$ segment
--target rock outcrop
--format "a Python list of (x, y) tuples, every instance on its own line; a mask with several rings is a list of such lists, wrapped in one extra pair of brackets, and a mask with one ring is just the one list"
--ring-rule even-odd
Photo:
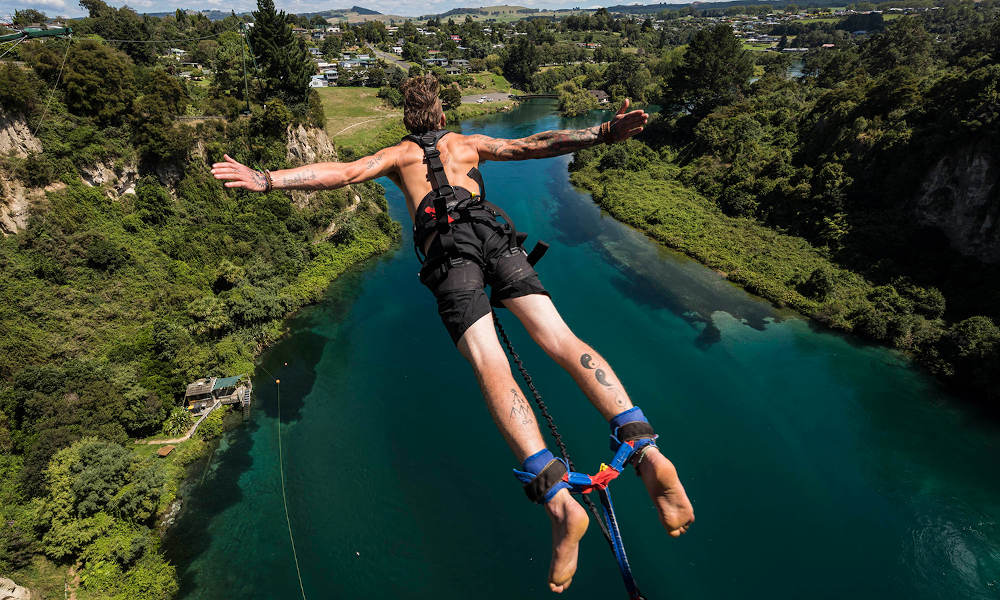
[(324, 161), (332, 161), (337, 159), (337, 153), (331, 141), (323, 129), (311, 127), (307, 128), (302, 125), (289, 126), (287, 132), (287, 159), (293, 163), (302, 164)]
[(0, 110), (0, 155), (5, 156), (12, 155), (23, 158), (32, 153), (40, 152), (42, 148), (40, 140), (33, 135), (27, 123), (23, 118), (10, 116)]
[(937, 227), (945, 234), (954, 248), (963, 254), (991, 263), (1000, 262), (1000, 157), (993, 142), (988, 141), (951, 152), (941, 158), (927, 174), (914, 205), (914, 212), (922, 223)]
[(0, 600), (32, 600), (34, 596), (31, 591), (24, 587), (18, 585), (13, 581), (7, 578), (0, 577)]
[(117, 162), (100, 162), (94, 165), (80, 169), (82, 179), (88, 185), (95, 187), (107, 186), (119, 196), (126, 193), (134, 193), (134, 189), (139, 177), (137, 167), (131, 164), (122, 164)]

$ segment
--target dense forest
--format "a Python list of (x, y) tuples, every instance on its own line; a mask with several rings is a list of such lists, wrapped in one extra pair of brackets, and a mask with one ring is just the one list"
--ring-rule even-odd
[[(398, 238), (399, 226), (389, 218), (381, 189), (375, 183), (332, 192), (252, 194), (225, 190), (210, 174), (209, 165), (227, 152), (245, 163), (279, 169), (297, 162), (290, 148), (305, 153), (327, 145), (305, 87), (311, 67), (300, 65), (305, 81), (270, 74), (295, 70), (296, 54), (265, 51), (291, 32), (283, 14), (264, 1), (251, 44), (257, 43), (261, 75), (245, 86), (240, 63), (243, 39), (235, 22), (211, 22), (179, 12), (176, 18), (151, 19), (92, 0), (83, 1), (91, 16), (73, 23), (77, 38), (22, 42), (15, 51), (20, 62), (0, 65), (0, 120), (12, 127), (20, 123), (37, 133), (40, 150), (2, 158), (0, 178), (10, 193), (42, 192), (22, 232), (0, 238), (0, 517), (0, 574), (43, 585), (51, 564), (74, 565), (82, 588), (96, 598), (171, 598), (176, 587), (172, 568), (159, 554), (156, 522), (176, 496), (184, 465), (198, 458), (205, 445), (187, 445), (168, 462), (134, 449), (133, 438), (184, 432), (192, 417), (178, 405), (186, 384), (203, 376), (252, 374), (256, 352), (282, 334), (282, 318), (321, 297), (332, 278), (364, 258), (384, 251)], [(193, 38), (215, 36), (191, 44), (217, 74), (209, 83), (180, 79), (149, 43), (106, 41)], [(197, 435), (208, 438), (219, 434), (223, 411), (217, 411)], [(234, 115), (231, 119), (179, 120), (185, 113)]]
[[(60, 591), (68, 568), (92, 597), (170, 598), (176, 589), (173, 569), (159, 554), (157, 528), (176, 497), (186, 467), (203, 457), (207, 444), (196, 439), (163, 461), (132, 440), (184, 432), (192, 419), (179, 405), (185, 384), (204, 375), (252, 374), (255, 355), (280, 335), (286, 315), (320, 298), (330, 281), (352, 264), (385, 250), (400, 237), (376, 183), (331, 192), (251, 194), (223, 189), (207, 170), (225, 151), (246, 164), (274, 169), (323, 158), (352, 158), (356, 150), (334, 147), (321, 129), (324, 109), (309, 82), (320, 75), (308, 56), (334, 61), (378, 47), (441, 77), (445, 106), (458, 107), (475, 74), (495, 76), (526, 91), (557, 93), (561, 112), (575, 116), (599, 107), (600, 95), (663, 107), (640, 138), (577, 153), (572, 178), (614, 216), (724, 272), (729, 279), (829, 326), (907, 351), (929, 370), (975, 399), (1000, 401), (1000, 245), (997, 241), (1000, 84), (1000, 4), (986, 2), (907, 3), (912, 14), (873, 12), (867, 3), (840, 17), (786, 10), (770, 24), (776, 5), (656, 6), (630, 16), (603, 9), (546, 19), (487, 24), (434, 18), (389, 29), (384, 23), (338, 24), (335, 36), (293, 35), (292, 25), (327, 30), (322, 17), (286, 15), (264, 0), (252, 15), (214, 20), (182, 10), (158, 19), (96, 0), (81, 1), (89, 16), (72, 22), (74, 37), (19, 42), (0, 65), (0, 128), (20, 142), (20, 152), (0, 151), (0, 185), (6, 197), (32, 205), (26, 222), (0, 239), (0, 523), (0, 573)], [(401, 71), (380, 62), (342, 73), (344, 83), (379, 88), (378, 97), (398, 106)], [(801, 58), (802, 77), (789, 77), (792, 54), (754, 47), (753, 35)], [(356, 151), (398, 139), (398, 126), (376, 130)], [(431, 57), (467, 60), (470, 70), (457, 73), (424, 62)], [(202, 440), (218, 435), (225, 424), (221, 410), (197, 434)], [(44, 19), (38, 11), (18, 11), (19, 26)]]
[[(646, 87), (647, 97), (662, 102), (665, 111), (636, 142), (579, 152), (573, 165), (574, 181), (592, 190), (598, 202), (615, 216), (727, 273), (728, 277), (781, 304), (794, 306), (824, 323), (912, 353), (920, 363), (974, 399), (1000, 401), (1000, 291), (996, 239), (1000, 63), (1000, 7), (995, 3), (957, 2), (917, 16), (906, 16), (887, 22), (883, 31), (805, 53), (803, 78), (788, 78), (785, 56), (745, 50), (727, 23), (698, 29), (680, 55), (650, 61), (662, 75)], [(837, 37), (837, 23), (817, 23), (807, 30)], [(582, 89), (609, 79), (596, 70), (597, 75), (578, 84)]]

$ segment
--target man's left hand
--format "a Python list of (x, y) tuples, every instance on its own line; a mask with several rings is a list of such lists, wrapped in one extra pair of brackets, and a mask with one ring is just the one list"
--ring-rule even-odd
[(615, 143), (623, 141), (641, 132), (648, 120), (648, 114), (640, 109), (627, 112), (630, 105), (630, 100), (626, 98), (621, 107), (610, 122), (610, 130), (606, 143)]

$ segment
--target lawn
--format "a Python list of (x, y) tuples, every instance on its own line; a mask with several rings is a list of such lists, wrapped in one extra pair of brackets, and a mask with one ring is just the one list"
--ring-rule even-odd
[(323, 102), (324, 114), (326, 118), (325, 127), (331, 138), (347, 134), (360, 128), (362, 124), (402, 117), (402, 110), (390, 106), (382, 99), (377, 97), (377, 89), (360, 87), (330, 87), (317, 89)]

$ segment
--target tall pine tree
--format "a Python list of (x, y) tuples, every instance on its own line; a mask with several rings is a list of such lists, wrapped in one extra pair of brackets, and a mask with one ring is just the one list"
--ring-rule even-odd
[(304, 41), (295, 37), (285, 11), (277, 12), (273, 0), (258, 0), (258, 10), (253, 12), (254, 24), (249, 33), (249, 42), (260, 70), (266, 99), (273, 97), (279, 97), (292, 106), (305, 103), (309, 89), (308, 85), (314, 68), (306, 52)]

